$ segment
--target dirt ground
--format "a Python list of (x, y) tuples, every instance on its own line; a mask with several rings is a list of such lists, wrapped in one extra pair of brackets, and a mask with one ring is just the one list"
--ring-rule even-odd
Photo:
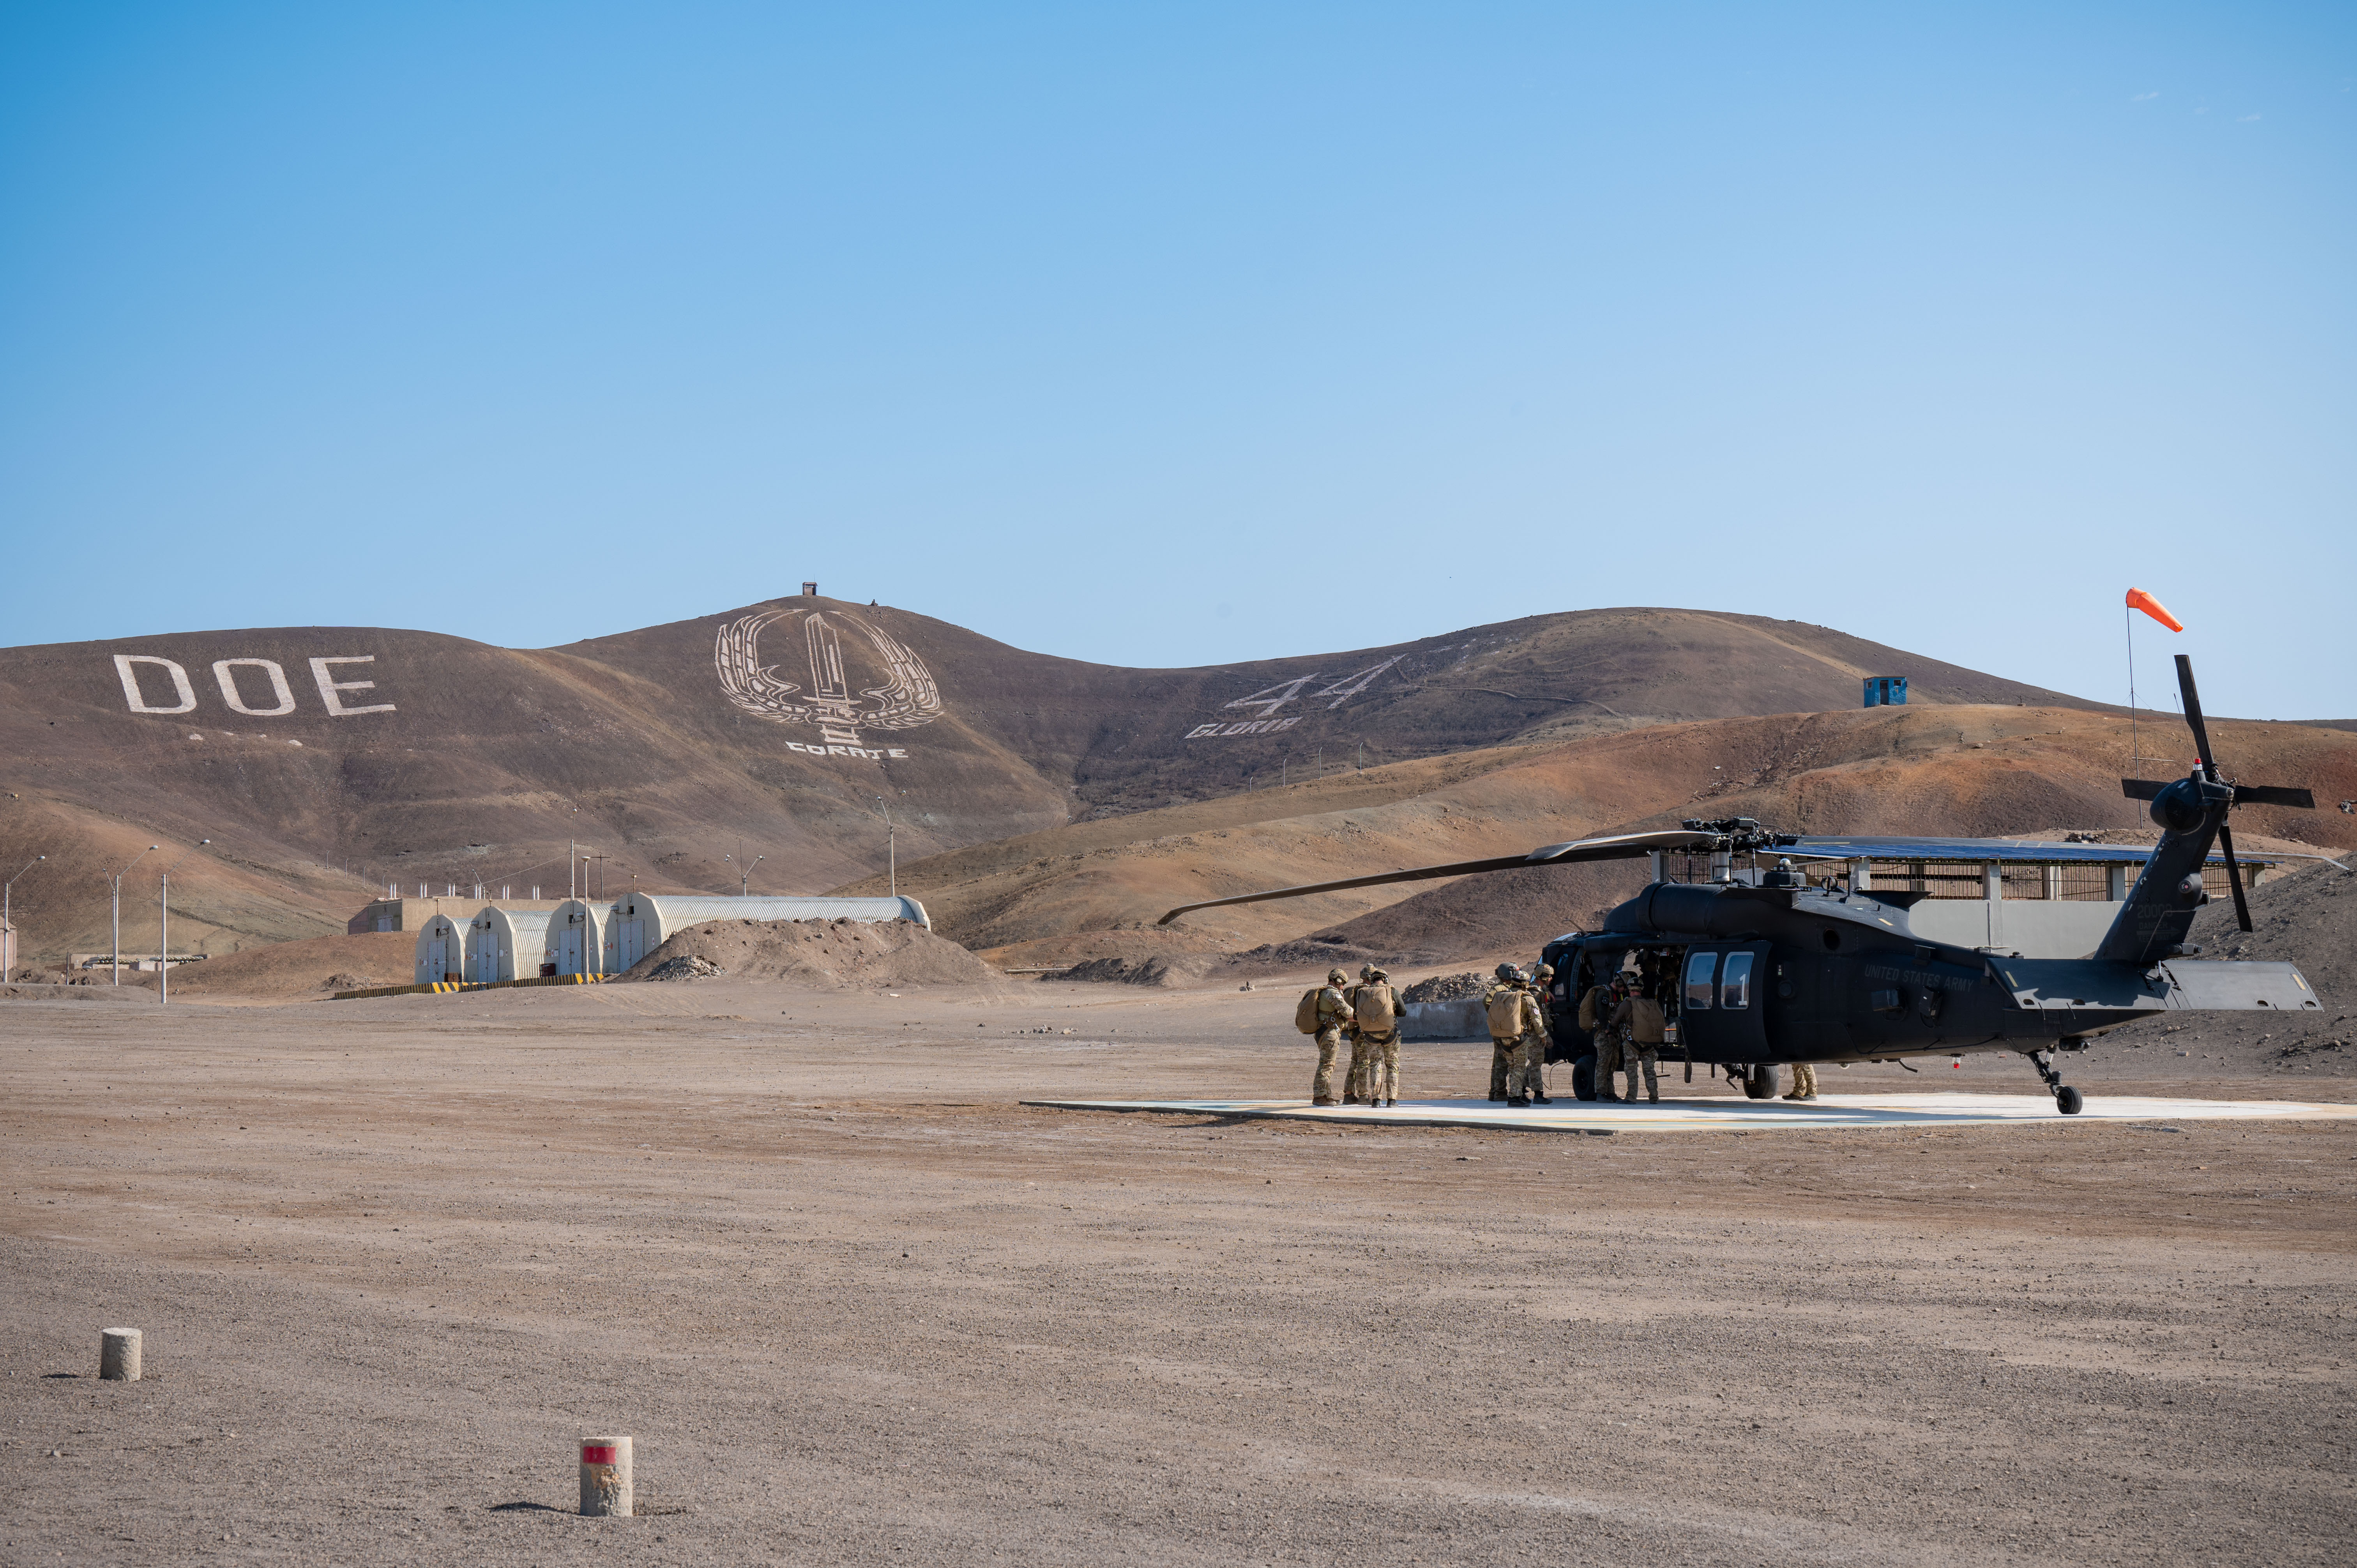
[[(1047, 983), (971, 1005), (953, 992), (821, 993), (718, 980), (238, 1008), (0, 1001), (0, 1563), (2089, 1563), (2346, 1562), (2357, 1525), (2349, 1422), (2357, 1373), (2357, 1126), (2298, 1121), (1604, 1137), (1345, 1127), (1023, 1110), (1020, 1098), (1301, 1094), (1309, 1069), (1286, 990), (1172, 993)], [(2142, 1047), (2072, 1066), (2092, 1091), (2352, 1099), (2337, 1071), (2262, 1072)], [(573, 1442), (631, 1433), (644, 1518), (577, 1518)], [(1976, 1058), (1963, 1070), (1828, 1072), (1827, 1089), (2027, 1089), (2026, 1068)], [(1411, 1046), (1409, 1097), (1480, 1092), (1487, 1046)], [(99, 1328), (145, 1329), (146, 1380), (96, 1380)]]

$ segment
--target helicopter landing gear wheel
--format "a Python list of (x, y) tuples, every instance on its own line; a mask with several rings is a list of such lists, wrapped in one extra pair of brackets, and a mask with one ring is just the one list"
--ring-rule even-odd
[(1757, 1101), (1773, 1100), (1776, 1096), (1779, 1081), (1779, 1069), (1773, 1064), (1753, 1065), (1748, 1071), (1743, 1080), (1743, 1090), (1747, 1098)]
[(2083, 1093), (2074, 1087), (2065, 1085), (2051, 1065), (2051, 1053), (2042, 1050), (2028, 1054), (2029, 1060), (2055, 1098), (2059, 1113), (2065, 1115), (2076, 1115), (2083, 1109)]
[(1592, 1101), (1597, 1098), (1596, 1058), (1592, 1054), (1576, 1058), (1572, 1065), (1572, 1086), (1575, 1099), (1584, 1101)]

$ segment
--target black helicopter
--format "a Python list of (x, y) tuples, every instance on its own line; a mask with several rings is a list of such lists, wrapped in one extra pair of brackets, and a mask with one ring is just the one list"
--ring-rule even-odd
[(1650, 969), (1677, 1034), (1663, 1054), (1722, 1069), (1755, 1100), (1774, 1095), (1780, 1064), (1897, 1061), (1910, 1056), (2009, 1052), (2028, 1057), (2066, 1115), (2079, 1112), (2084, 1099), (2055, 1071), (2053, 1053), (2083, 1050), (2090, 1036), (2157, 1013), (2187, 1010), (2319, 1010), (2321, 1003), (2290, 962), (2199, 961), (2186, 940), (2196, 909), (2208, 901), (2201, 872), (2218, 844), (2242, 930), (2253, 929), (2227, 817), (2234, 805), (2258, 803), (2314, 809), (2309, 789), (2240, 785), (2222, 778), (2211, 747), (2188, 658), (2176, 658), (2184, 713), (2199, 754), (2190, 776), (2172, 782), (2123, 779), (2126, 796), (2147, 801), (2162, 835), (2155, 847), (2071, 845), (2072, 859), (2144, 865), (2102, 940), (2083, 957), (2025, 957), (2003, 948), (1930, 940), (1911, 928), (1909, 910), (1922, 896), (1812, 884), (1794, 861), (2027, 859), (2057, 848), (1986, 840), (1838, 839), (1773, 833), (1748, 819), (1685, 822), (1683, 828), (1549, 844), (1523, 855), (1441, 865), (1192, 903), (1168, 912), (1162, 925), (1191, 910), (1401, 882), (1677, 852), (1712, 856), (1716, 879), (1704, 885), (1658, 881), (1609, 912), (1600, 931), (1570, 933), (1546, 945), (1543, 957), (1556, 972), (1548, 1002), (1557, 1059), (1572, 1059), (1577, 1096), (1594, 1099), (1592, 1047), (1575, 1021), (1578, 997), (1635, 960)]

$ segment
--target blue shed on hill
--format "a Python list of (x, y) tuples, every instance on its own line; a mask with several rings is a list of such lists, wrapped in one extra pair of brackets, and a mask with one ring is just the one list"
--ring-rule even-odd
[(1863, 705), (1867, 707), (1880, 705), (1906, 705), (1908, 679), (1902, 676), (1865, 677)]

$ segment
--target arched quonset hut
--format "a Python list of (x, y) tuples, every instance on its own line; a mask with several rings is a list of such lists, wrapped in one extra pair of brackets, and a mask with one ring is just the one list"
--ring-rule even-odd
[(605, 933), (608, 911), (578, 899), (567, 899), (550, 911), (547, 942), (558, 976), (604, 973)]
[(466, 979), (478, 983), (539, 977), (554, 960), (550, 932), (554, 910), (520, 910), (493, 906), (487, 906), (475, 916), (468, 930)]
[(460, 980), (464, 976), (467, 928), (447, 915), (437, 914), (429, 918), (420, 929), (415, 947), (414, 983), (425, 984)]
[(694, 926), (719, 919), (791, 920), (828, 920), (845, 918), (882, 923), (907, 918), (930, 929), (930, 920), (920, 903), (908, 897), (855, 898), (683, 896), (633, 894), (615, 902), (607, 915), (606, 973), (620, 974), (672, 936)]

